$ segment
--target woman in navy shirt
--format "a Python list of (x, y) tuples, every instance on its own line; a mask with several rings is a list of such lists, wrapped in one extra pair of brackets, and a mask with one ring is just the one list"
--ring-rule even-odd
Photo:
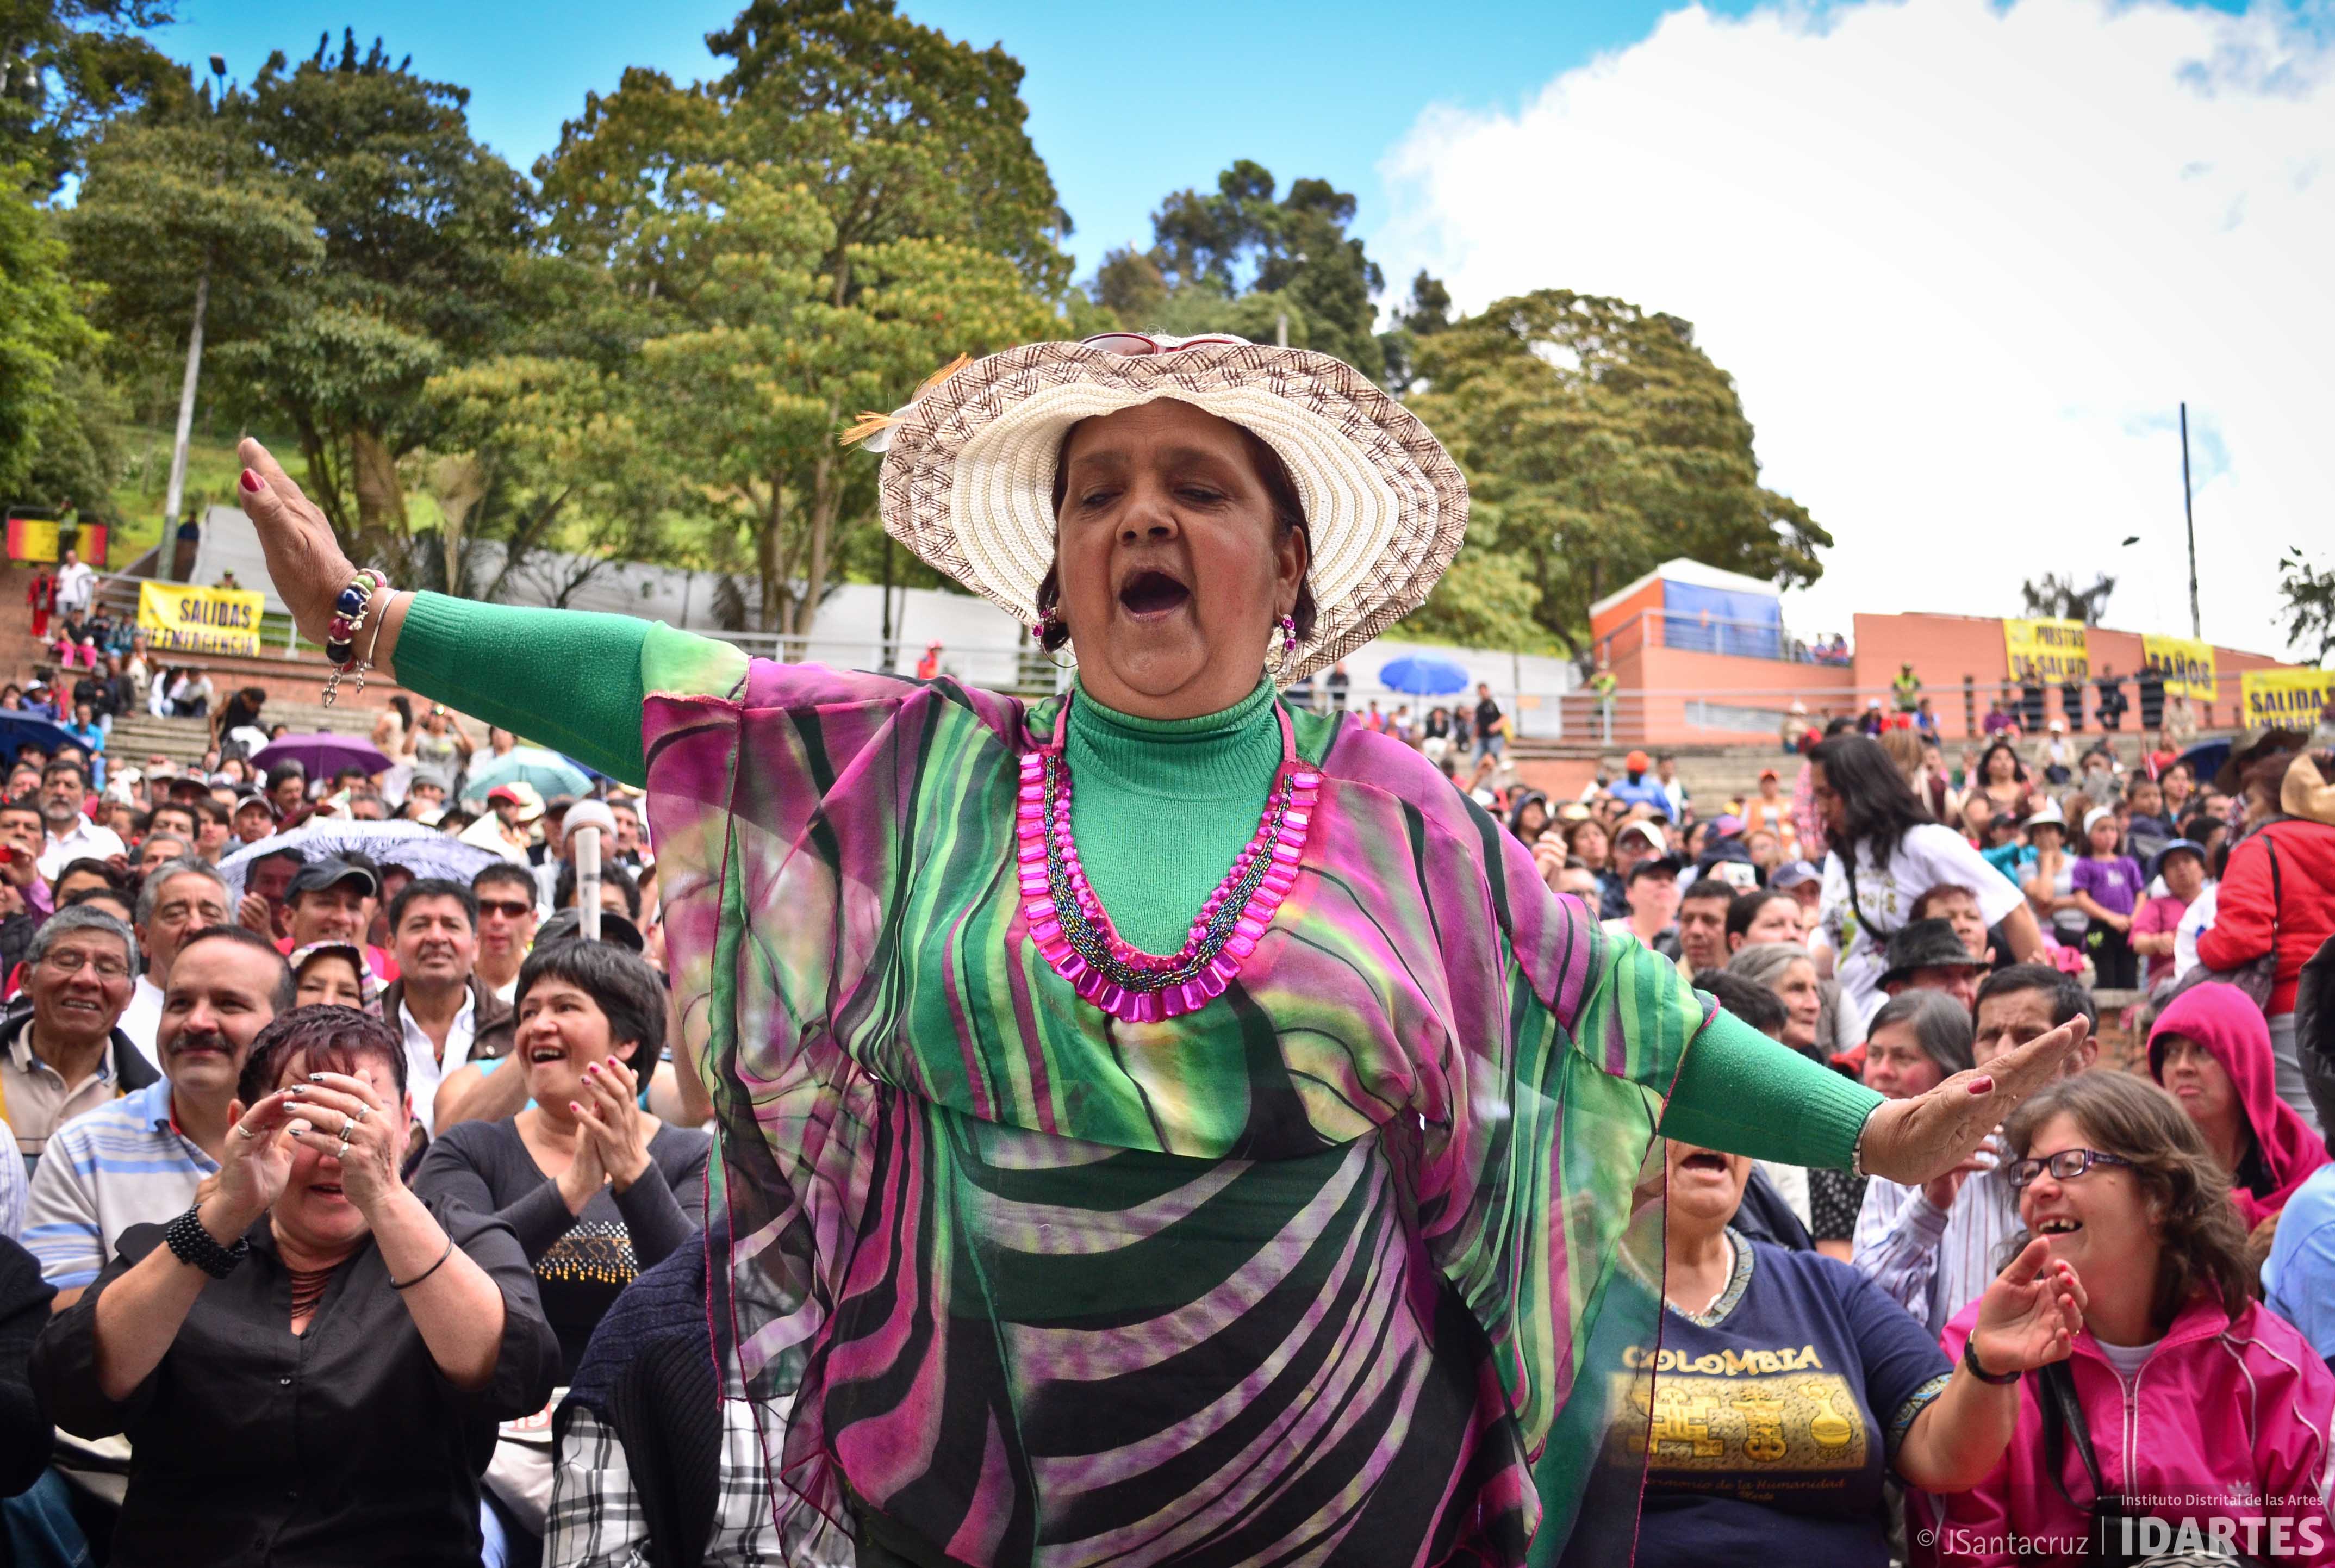
[(1655, 1374), (1636, 1385), (1632, 1409), (1613, 1429), (1623, 1464), (1645, 1458), (1646, 1478), (1636, 1563), (1654, 1566), (1764, 1559), (1853, 1568), (1883, 1568), (1888, 1562), (1883, 1485), (1885, 1473), (1930, 1490), (1963, 1490), (1985, 1477), (2005, 1450), (2017, 1417), (2019, 1373), (2065, 1357), (2082, 1321), (2080, 1284), (2040, 1242), (2029, 1246), (1987, 1291), (1972, 1340), (1977, 1368), (1950, 1363), (1924, 1327), (1852, 1267), (1813, 1252), (1790, 1252), (1745, 1238), (1730, 1225), (1753, 1166), (1749, 1159), (1673, 1142), (1668, 1145), (1665, 1303), (1659, 1345), (1625, 1350), (1624, 1366)]

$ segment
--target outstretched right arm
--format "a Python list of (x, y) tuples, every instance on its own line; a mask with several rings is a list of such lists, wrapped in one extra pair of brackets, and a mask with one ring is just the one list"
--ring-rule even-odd
[[(648, 689), (644, 668), (686, 671), (694, 691), (722, 691), (744, 671), (745, 657), (730, 645), (670, 630), (635, 617), (489, 605), (432, 594), (396, 593), (380, 616), (378, 637), (369, 624), (358, 634), (377, 669), (427, 696), (556, 749), (629, 784), (645, 782), (640, 726)], [(247, 439), (239, 450), (245, 467), (237, 495), (258, 531), (273, 583), (305, 636), (321, 643), (336, 597), (356, 575), (326, 519), (259, 441)]]

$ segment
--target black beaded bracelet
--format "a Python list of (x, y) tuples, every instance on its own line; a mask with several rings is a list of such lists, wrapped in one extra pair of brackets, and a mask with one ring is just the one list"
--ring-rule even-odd
[(199, 1205), (172, 1221), (166, 1231), (166, 1243), (181, 1262), (200, 1270), (214, 1279), (223, 1279), (232, 1273), (250, 1252), (248, 1241), (239, 1236), (230, 1245), (221, 1246), (201, 1223)]
[(2003, 1387), (2018, 1382), (2023, 1374), (2017, 1370), (2004, 1374), (1992, 1374), (1986, 1371), (1977, 1360), (1974, 1334), (1965, 1341), (1962, 1358), (1965, 1368), (1982, 1382), (1991, 1386)]

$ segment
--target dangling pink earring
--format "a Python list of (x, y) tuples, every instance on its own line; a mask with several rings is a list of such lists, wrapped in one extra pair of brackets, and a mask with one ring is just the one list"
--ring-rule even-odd
[(1275, 669), (1277, 674), (1285, 673), (1291, 664), (1297, 639), (1296, 626), (1293, 615), (1284, 615), (1277, 620), (1282, 637), (1280, 654)]
[(1031, 627), (1032, 635), (1057, 668), (1067, 669), (1075, 667), (1076, 660), (1074, 653), (1068, 660), (1060, 656), (1061, 649), (1045, 650), (1044, 645), (1049, 634), (1061, 629), (1067, 634), (1066, 628), (1057, 610), (1050, 608), (1042, 612), (1038, 619)]

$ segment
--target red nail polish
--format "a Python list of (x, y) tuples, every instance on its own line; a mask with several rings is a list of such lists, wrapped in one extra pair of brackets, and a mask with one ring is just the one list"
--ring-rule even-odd
[(241, 471), (240, 484), (247, 492), (256, 494), (259, 492), (262, 487), (258, 477), (255, 471), (247, 468)]
[(1992, 1091), (1994, 1085), (1991, 1076), (1982, 1076), (1971, 1080), (1968, 1090), (1973, 1095), (1983, 1095)]

